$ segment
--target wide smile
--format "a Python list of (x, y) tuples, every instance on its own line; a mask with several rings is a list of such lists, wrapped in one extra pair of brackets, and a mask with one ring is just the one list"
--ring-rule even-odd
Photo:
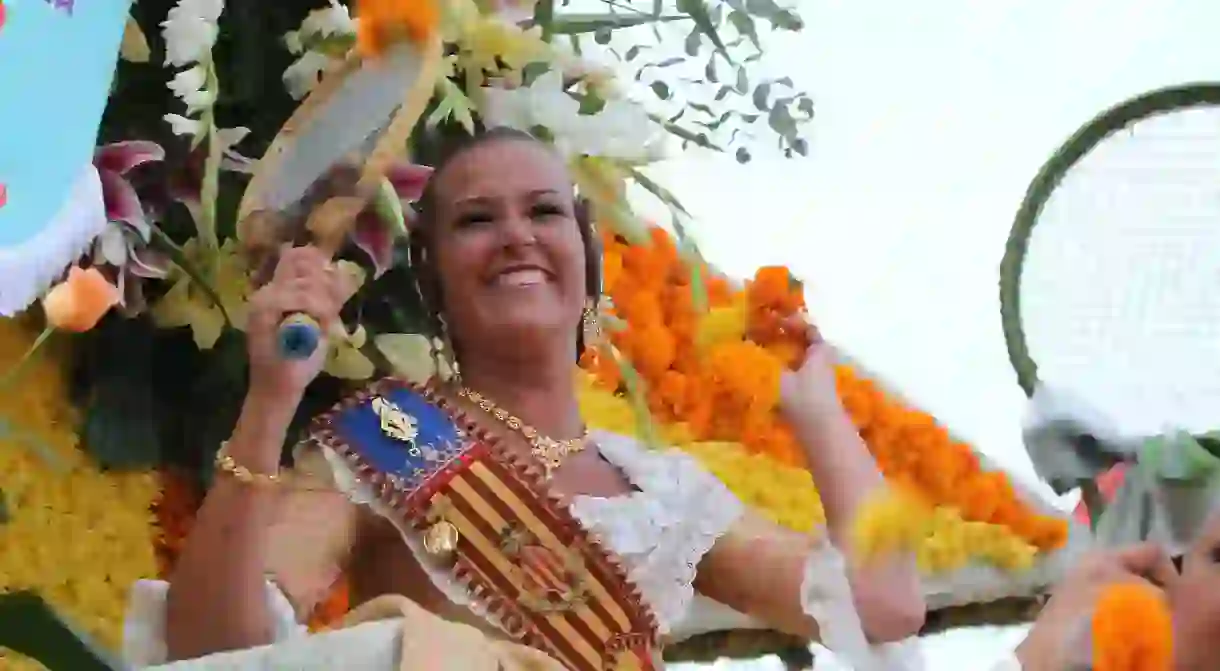
[(553, 277), (551, 273), (542, 267), (531, 265), (520, 265), (505, 268), (492, 275), (488, 283), (493, 286), (500, 287), (529, 287), (541, 285), (552, 281)]

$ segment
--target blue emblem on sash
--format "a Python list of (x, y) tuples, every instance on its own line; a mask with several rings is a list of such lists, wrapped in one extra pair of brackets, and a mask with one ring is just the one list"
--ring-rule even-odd
[(383, 476), (396, 488), (409, 495), (428, 482), (429, 478), (448, 466), (462, 453), (465, 442), (463, 434), (447, 413), (431, 403), (421, 394), (403, 385), (386, 381), (373, 386), (354, 404), (347, 405), (329, 416), (328, 423), (335, 439), (362, 460), (365, 468)]

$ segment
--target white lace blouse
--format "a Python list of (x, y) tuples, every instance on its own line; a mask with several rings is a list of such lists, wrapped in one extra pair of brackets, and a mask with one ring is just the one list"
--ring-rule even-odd
[[(593, 437), (605, 458), (620, 469), (637, 490), (629, 495), (609, 498), (576, 497), (570, 507), (582, 524), (620, 557), (655, 615), (662, 634), (676, 640), (711, 630), (762, 628), (763, 624), (694, 592), (695, 569), (701, 558), (743, 513), (743, 503), (691, 456), (678, 450), (650, 451), (626, 436), (595, 431)], [(799, 599), (805, 611), (818, 622), (823, 644), (856, 671), (910, 671), (923, 668), (918, 651), (905, 643), (871, 646), (867, 643), (852, 598), (842, 556), (824, 536), (808, 559)], [(142, 580), (133, 587), (125, 629), (124, 654), (129, 662), (140, 667), (165, 663), (166, 655), (163, 635), (166, 582)], [(367, 485), (361, 482), (338, 455), (325, 452), (337, 484), (353, 502), (364, 505), (394, 524), (438, 589), (457, 605), (465, 605), (495, 624), (443, 570), (429, 567), (418, 532), (402, 526)], [(276, 620), (276, 642), (306, 636), (285, 596), (269, 582), (266, 594)], [(352, 656), (355, 646), (343, 645), (342, 668), (377, 670), (393, 666), (360, 665)], [(175, 668), (248, 668), (229, 665), (212, 667), (171, 665)], [(317, 659), (316, 650), (304, 658)]]

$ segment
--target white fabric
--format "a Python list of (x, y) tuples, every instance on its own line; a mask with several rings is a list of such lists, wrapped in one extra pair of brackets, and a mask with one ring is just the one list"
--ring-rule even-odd
[(1009, 651), (992, 667), (991, 671), (1023, 671), (1023, 666), (1017, 657), (1015, 652)]
[[(87, 249), (96, 236), (104, 230), (107, 224), (101, 182), (96, 168), (90, 163), (84, 166), (53, 218), (33, 237), (13, 247), (0, 249), (0, 277), (4, 278), (0, 285), (0, 316), (10, 316), (23, 310), (39, 297), (62, 272)], [(12, 198), (21, 196), (13, 193)]]
[[(714, 613), (720, 628), (759, 628), (763, 625), (740, 613), (695, 594), (693, 584), (697, 562), (744, 512), (744, 505), (721, 482), (701, 467), (693, 457), (678, 450), (648, 451), (631, 438), (595, 431), (592, 437), (606, 459), (621, 469), (638, 491), (617, 498), (575, 497), (571, 511), (593, 535), (616, 553), (657, 617), (662, 634), (688, 634), (703, 628), (690, 622), (704, 612)], [(841, 554), (825, 539), (809, 558), (800, 597), (803, 609), (819, 623), (824, 643), (858, 671), (915, 671), (922, 668), (918, 651), (906, 644), (869, 646), (854, 608)], [(125, 633), (125, 657), (136, 666), (163, 663), (166, 655), (163, 641), (165, 582), (143, 580), (134, 587)], [(481, 612), (444, 568), (429, 565), (418, 534), (402, 525), (339, 456), (328, 451), (324, 454), (334, 471), (336, 483), (356, 503), (365, 505), (394, 524), (437, 588), (457, 605), (465, 605), (497, 625), (485, 612)], [(291, 641), (275, 661), (303, 659), (300, 646), (315, 647), (324, 643), (293, 640), (304, 634), (287, 599), (270, 583), (267, 594), (276, 623), (276, 641)], [(247, 664), (230, 655), (222, 666), (171, 666), (167, 668), (267, 669), (267, 649), (258, 649)], [(385, 671), (386, 666), (359, 666), (357, 660), (343, 658), (343, 668)], [(389, 636), (393, 631), (368, 629), (362, 636)], [(360, 644), (380, 650), (389, 644), (380, 639)], [(323, 664), (306, 667), (284, 661), (282, 668), (333, 668)], [(307, 637), (329, 639), (333, 633)]]

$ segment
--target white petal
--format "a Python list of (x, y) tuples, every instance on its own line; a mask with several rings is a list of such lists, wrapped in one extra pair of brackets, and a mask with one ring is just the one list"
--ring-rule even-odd
[(187, 114), (195, 114), (212, 106), (216, 99), (216, 92), (204, 89), (192, 92), (187, 94), (182, 98), (188, 107)]
[(179, 72), (168, 82), (167, 86), (175, 96), (185, 100), (185, 96), (198, 91), (204, 87), (206, 80), (206, 69), (202, 66), (196, 65)]
[(128, 254), (128, 244), (123, 232), (121, 224), (110, 223), (99, 236), (96, 250), (99, 254), (103, 262), (121, 269), (126, 263)]
[(163, 119), (170, 124), (172, 132), (177, 135), (186, 136), (193, 136), (198, 134), (202, 129), (202, 124), (199, 120), (192, 119), (176, 114), (165, 114)]

